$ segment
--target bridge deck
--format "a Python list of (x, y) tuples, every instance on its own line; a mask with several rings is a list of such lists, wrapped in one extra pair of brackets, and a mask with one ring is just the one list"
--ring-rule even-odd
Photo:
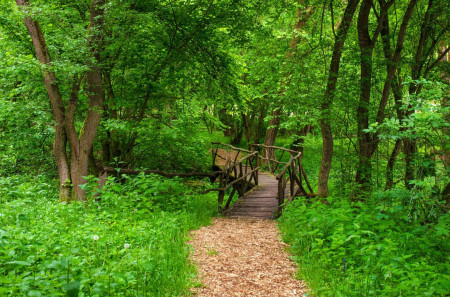
[(278, 204), (277, 200), (278, 182), (275, 177), (275, 176), (267, 172), (259, 171), (259, 185), (234, 204), (225, 214), (228, 217), (247, 217), (252, 218), (273, 219), (274, 212), (276, 211)]

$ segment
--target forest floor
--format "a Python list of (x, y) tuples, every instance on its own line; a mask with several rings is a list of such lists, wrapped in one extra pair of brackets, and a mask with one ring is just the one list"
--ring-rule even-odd
[(290, 259), (285, 250), (288, 246), (280, 241), (280, 234), (274, 220), (215, 218), (212, 225), (191, 232), (192, 238), (190, 242), (193, 248), (193, 259), (198, 267), (201, 285), (191, 291), (198, 296), (206, 296), (210, 297), (217, 296), (268, 296), (272, 297), (301, 296), (307, 292), (306, 284), (302, 281), (294, 278), (298, 267)]

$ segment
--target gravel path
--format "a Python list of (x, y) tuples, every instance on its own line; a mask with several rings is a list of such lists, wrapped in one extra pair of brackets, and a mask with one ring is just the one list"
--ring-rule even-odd
[(190, 243), (194, 249), (193, 259), (197, 264), (203, 286), (192, 289), (196, 296), (220, 297), (231, 296), (258, 296), (273, 297), (302, 296), (306, 291), (306, 287), (303, 282), (294, 278), (297, 267), (288, 257), (284, 249), (286, 245), (279, 240), (279, 233), (275, 222), (270, 220), (215, 218), (212, 225), (192, 232), (192, 239)]

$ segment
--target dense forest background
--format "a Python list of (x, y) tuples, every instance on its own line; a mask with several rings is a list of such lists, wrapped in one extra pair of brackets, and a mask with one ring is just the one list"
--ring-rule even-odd
[[(0, 267), (0, 296), (57, 296), (121, 296), (132, 289), (136, 296), (172, 296), (185, 294), (193, 282), (194, 270), (189, 262), (184, 239), (187, 231), (206, 223), (217, 211), (215, 195), (199, 193), (210, 186), (206, 180), (170, 179), (155, 175), (120, 175), (120, 169), (147, 169), (168, 172), (208, 172), (210, 168), (209, 142), (221, 141), (245, 148), (255, 142), (303, 151), (303, 163), (317, 196), (309, 199), (302, 197), (289, 204), (279, 221), (285, 239), (302, 268), (300, 273), (317, 296), (443, 296), (450, 291), (449, 266), (450, 149), (449, 144), (449, 32), (450, 8), (446, 0), (288, 0), (284, 1), (198, 0), (94, 0), (0, 1)], [(105, 179), (104, 171), (118, 172)]]

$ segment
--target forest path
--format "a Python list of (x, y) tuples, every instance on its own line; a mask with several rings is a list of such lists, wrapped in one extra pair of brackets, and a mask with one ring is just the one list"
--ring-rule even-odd
[(244, 218), (237, 219), (223, 218), (215, 218), (212, 225), (191, 232), (192, 238), (190, 242), (193, 248), (193, 259), (198, 267), (201, 282), (204, 286), (191, 289), (198, 296), (216, 297), (235, 296), (265, 296), (274, 297), (301, 296), (307, 292), (305, 283), (294, 278), (297, 267), (289, 258), (284, 249), (286, 245), (278, 240), (280, 235), (275, 221)]

